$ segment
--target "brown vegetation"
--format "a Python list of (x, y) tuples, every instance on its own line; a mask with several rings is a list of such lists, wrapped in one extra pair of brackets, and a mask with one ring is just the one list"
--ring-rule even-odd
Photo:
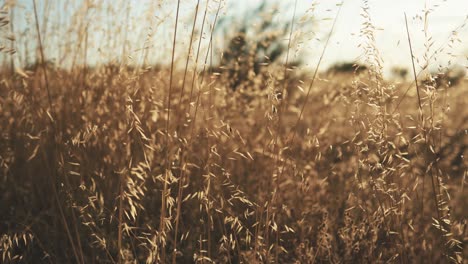
[[(13, 75), (5, 69), (0, 77), (0, 263), (342, 263), (417, 263), (426, 261), (440, 263), (466, 261), (467, 213), (464, 206), (468, 197), (465, 186), (467, 173), (468, 137), (467, 83), (460, 80), (456, 89), (436, 89), (429, 83), (410, 83), (396, 84), (383, 79), (377, 53), (368, 54), (362, 74), (334, 75), (328, 79), (316, 73), (296, 73), (287, 59), (291, 42), (285, 44), (282, 62), (266, 65), (259, 71), (238, 72), (240, 64), (224, 65), (226, 71), (216, 72), (214, 67), (193, 63), (180, 70), (174, 67), (174, 51), (171, 65), (153, 68), (146, 66), (102, 65), (65, 70), (48, 63), (43, 52), (36, 65)], [(197, 49), (198, 41), (190, 39), (195, 50), (190, 59), (202, 61), (209, 57), (210, 50)], [(230, 52), (237, 62), (254, 57)], [(195, 15), (202, 16), (204, 6), (200, 4)], [(218, 12), (209, 24), (215, 27)], [(212, 35), (214, 30), (207, 26), (204, 31)], [(365, 32), (372, 34), (369, 22)], [(294, 31), (292, 25), (285, 32)], [(418, 79), (415, 71), (411, 78)]]

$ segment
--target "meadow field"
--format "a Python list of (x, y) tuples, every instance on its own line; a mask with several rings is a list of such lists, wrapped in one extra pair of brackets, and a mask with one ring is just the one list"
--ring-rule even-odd
[[(70, 17), (70, 28), (60, 29), (45, 11), (56, 2), (32, 0), (28, 30), (21, 32), (14, 17), (15, 2), (4, 1), (0, 15), (2, 64), (0, 72), (0, 263), (468, 263), (467, 228), (468, 82), (465, 77), (466, 65), (437, 64), (435, 57), (450, 53), (453, 43), (466, 42), (457, 38), (457, 32), (465, 29), (464, 23), (440, 46), (433, 46), (429, 37), (424, 46), (415, 46), (412, 41), (413, 23), (400, 28), (409, 37), (399, 45), (412, 65), (411, 69), (395, 68), (392, 76), (385, 75), (366, 1), (362, 3), (362, 58), (357, 62), (341, 63), (325, 68), (320, 64), (331, 50), (327, 50), (341, 6), (334, 11), (330, 24), (317, 47), (318, 58), (305, 67), (304, 59), (297, 59), (298, 30), (304, 27), (292, 0), (290, 15), (281, 23), (275, 23), (274, 15), (264, 2), (253, 11), (257, 16), (256, 24), (245, 23), (221, 34), (217, 29), (233, 23), (222, 13), (227, 4), (217, 1), (175, 1), (168, 5), (172, 15), (165, 20), (170, 27), (163, 29), (158, 19), (133, 29), (143, 32), (136, 51), (125, 44), (131, 33), (130, 28), (114, 31), (90, 12), (124, 12), (131, 4), (109, 6), (86, 0)], [(104, 27), (99, 56), (91, 40), (94, 23)], [(150, 36), (159, 30), (169, 37), (153, 40)], [(150, 55), (157, 51), (161, 59), (149, 60)], [(426, 50), (421, 57), (414, 56), (415, 51)], [(111, 58), (115, 59), (97, 61), (98, 56)], [(66, 11), (58, 21), (68, 20)], [(183, 16), (179, 10), (192, 10)], [(57, 52), (59, 60), (49, 58)]]

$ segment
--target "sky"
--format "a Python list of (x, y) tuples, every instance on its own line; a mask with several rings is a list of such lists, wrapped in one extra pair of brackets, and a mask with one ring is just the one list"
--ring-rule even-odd
[[(375, 45), (378, 49), (384, 66), (387, 70), (396, 65), (408, 68), (412, 65), (406, 32), (404, 13), (407, 14), (414, 52), (418, 65), (424, 65), (424, 54), (430, 54), (440, 47), (444, 47), (443, 52), (437, 55), (433, 65), (452, 63), (467, 67), (468, 47), (468, 25), (461, 27), (468, 19), (468, 0), (391, 0), (345, 0), (324, 57), (322, 65), (323, 70), (335, 62), (362, 60), (364, 38), (360, 33), (363, 23), (362, 8), (367, 2), (369, 15), (375, 28)], [(95, 6), (86, 10), (86, 1), (56, 0), (36, 0), (41, 24), (47, 24), (49, 34), (44, 35), (47, 57), (56, 61), (65, 56), (59, 47), (70, 45), (76, 45), (76, 50), (69, 52), (68, 61), (79, 63), (80, 57), (72, 54), (83, 54), (83, 35), (79, 29), (88, 28), (87, 63), (96, 63), (105, 58), (123, 59), (117, 55), (123, 52), (129, 53), (126, 60), (138, 60), (142, 56), (141, 48), (147, 47), (149, 56), (152, 61), (167, 61), (172, 41), (176, 6), (176, 0), (159, 1), (147, 0), (114, 0), (90, 1)], [(300, 56), (306, 67), (314, 68), (317, 63), (341, 0), (324, 0), (320, 1), (298, 0), (293, 41), (294, 56)], [(18, 62), (25, 61), (24, 49), (31, 49), (27, 56), (34, 57), (35, 24), (32, 9), (32, 0), (17, 0), (14, 13), (15, 33), (17, 38)], [(196, 0), (181, 0), (177, 53), (183, 57), (187, 47)], [(257, 0), (227, 0), (222, 3), (221, 17), (233, 17), (233, 21), (243, 20), (242, 14), (259, 5), (263, 1)], [(293, 14), (295, 0), (282, 0), (277, 10), (279, 19), (290, 21)], [(218, 5), (217, 0), (211, 0), (207, 22), (212, 23)], [(447, 42), (450, 38), (453, 30), (458, 28), (458, 33), (453, 43)], [(426, 27), (425, 32), (424, 14), (428, 11)], [(83, 24), (80, 19), (84, 15), (88, 20)], [(207, 0), (201, 0), (201, 10)], [(424, 44), (433, 43), (428, 50)], [(127, 40), (125, 48), (120, 44)], [(109, 13), (108, 6), (115, 10)], [(223, 42), (222, 38), (214, 41)], [(304, 20), (306, 16), (312, 20)], [(121, 30), (126, 26), (128, 30)]]
[[(424, 23), (416, 16), (424, 16), (425, 10), (432, 9), (428, 17), (427, 30), (434, 43), (433, 47), (437, 48), (446, 43), (450, 36), (452, 31), (466, 22), (468, 11), (468, 1), (464, 0), (441, 1), (405, 0), (395, 0), (389, 1), (378, 0), (369, 2), (369, 12), (374, 25), (379, 29), (376, 33), (376, 45), (379, 50), (385, 65), (404, 65), (408, 67), (411, 62), (408, 45), (404, 14), (406, 13), (409, 21), (409, 28), (416, 57), (422, 57), (425, 47), (426, 38), (423, 31)], [(332, 38), (332, 44), (329, 48), (328, 61), (341, 60), (351, 60), (363, 53), (358, 46), (363, 41), (359, 36), (362, 21), (361, 12), (362, 0), (346, 0), (336, 26), (336, 31)], [(464, 27), (458, 37), (465, 43), (456, 43), (451, 51), (457, 57), (456, 61), (465, 65), (468, 54), (468, 27)], [(440, 60), (445, 61), (451, 58), (443, 55)], [(451, 52), (447, 47), (447, 52)]]

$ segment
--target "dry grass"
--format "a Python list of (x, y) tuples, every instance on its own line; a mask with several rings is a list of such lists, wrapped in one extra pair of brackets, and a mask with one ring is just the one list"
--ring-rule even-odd
[[(255, 54), (237, 58), (238, 62), (216, 68), (213, 61), (216, 29), (224, 2), (193, 2), (194, 11), (188, 36), (177, 35), (179, 16), (172, 21), (171, 60), (167, 66), (150, 67), (147, 58), (150, 29), (136, 64), (124, 65), (125, 58), (131, 60), (127, 45), (113, 49), (120, 51), (121, 63), (86, 65), (88, 42), (87, 9), (80, 9), (82, 22), (76, 30), (81, 37), (70, 69), (48, 64), (40, 18), (35, 11), (34, 30), (28, 40), (37, 44), (39, 55), (36, 65), (12, 74), (6, 62), (0, 77), (0, 263), (336, 263), (416, 263), (430, 260), (435, 263), (466, 263), (467, 237), (466, 189), (468, 138), (467, 82), (462, 80), (455, 86), (428, 78), (433, 49), (427, 44), (421, 71), (410, 71), (414, 81), (399, 82), (383, 79), (381, 58), (374, 42), (374, 29), (365, 1), (362, 15), (365, 19), (362, 30), (365, 70), (349, 74), (323, 73), (319, 60), (313, 73), (291, 66), (296, 18), (296, 10), (285, 33), (288, 37), (284, 60), (266, 65), (254, 73)], [(0, 14), (2, 34), (10, 34), (8, 19), (8, 9)], [(14, 53), (12, 46), (2, 50), (6, 59)], [(114, 34), (127, 40), (128, 28)], [(322, 45), (322, 57), (327, 55), (327, 40)], [(63, 55), (74, 50), (72, 46), (64, 48)], [(408, 44), (411, 45), (411, 29), (408, 25)], [(438, 48), (439, 55), (451, 45)], [(408, 60), (414, 57), (408, 46)]]

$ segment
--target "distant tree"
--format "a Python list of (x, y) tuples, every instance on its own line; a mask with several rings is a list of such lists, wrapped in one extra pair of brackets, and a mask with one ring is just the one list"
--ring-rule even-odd
[(393, 77), (399, 79), (404, 80), (406, 79), (408, 74), (408, 70), (405, 68), (397, 66), (396, 66), (391, 69), (391, 70)]
[(432, 73), (429, 78), (423, 80), (423, 84), (436, 88), (446, 88), (454, 86), (456, 86), (463, 80), (466, 75), (466, 71), (464, 67), (460, 66), (454, 66), (452, 67), (444, 70), (437, 73)]
[[(35, 63), (31, 63), (26, 66), (25, 67), (24, 69), (28, 71), (32, 71), (32, 72), (36, 71), (41, 67), (42, 67), (40, 62), (33, 62)], [(56, 63), (52, 60), (48, 60), (43, 63), (44, 67), (50, 70), (56, 68)]]
[(345, 62), (343, 63), (337, 63), (331, 66), (327, 71), (328, 74), (337, 74), (350, 73), (354, 73), (358, 74), (367, 70), (369, 68), (365, 65), (361, 64), (357, 62)]
[[(228, 40), (223, 49), (223, 55), (220, 62), (220, 66), (217, 70), (227, 75), (232, 90), (236, 90), (241, 84), (246, 84), (256, 76), (261, 75), (264, 69), (269, 65), (280, 63), (280, 59), (287, 52), (287, 40), (289, 37), (291, 22), (282, 21), (275, 19), (277, 12), (269, 12), (266, 8), (272, 6), (271, 1), (263, 1), (255, 8), (245, 14), (239, 25), (236, 26), (234, 17), (223, 18), (220, 22), (223, 38)], [(287, 63), (291, 66), (296, 66), (302, 63), (298, 60)]]

